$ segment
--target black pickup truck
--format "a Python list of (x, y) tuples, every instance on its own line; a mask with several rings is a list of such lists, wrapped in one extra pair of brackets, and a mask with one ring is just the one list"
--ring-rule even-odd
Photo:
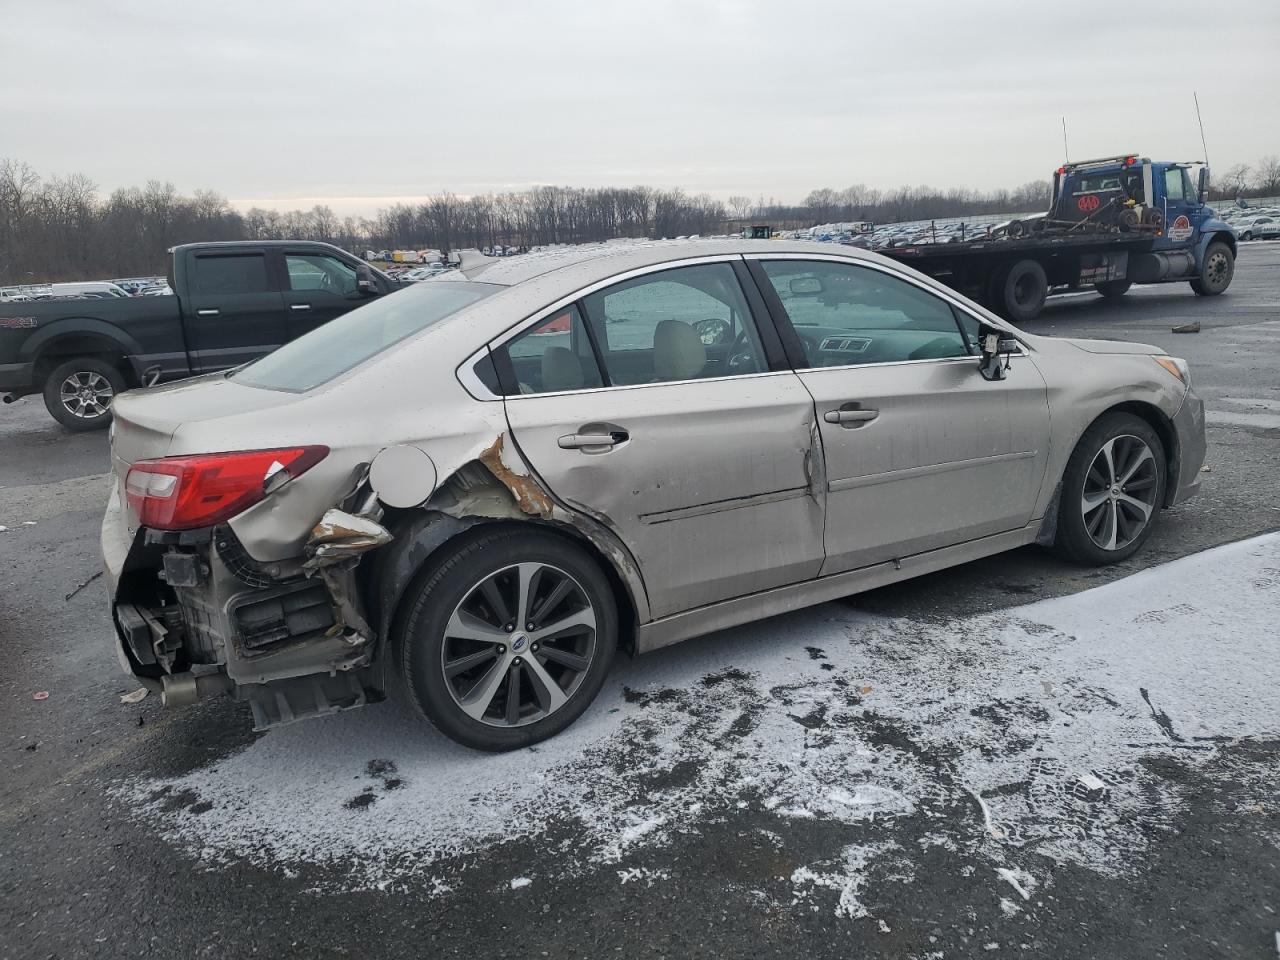
[(256, 358), (360, 305), (369, 297), (393, 292), (401, 284), (333, 245), (307, 241), (236, 242), (187, 244), (172, 249), (168, 280), (175, 296), (0, 303), (0, 395), (6, 403), (27, 394), (42, 393), (50, 414), (72, 430), (91, 430), (108, 425), (112, 398), (122, 390), (234, 367)]

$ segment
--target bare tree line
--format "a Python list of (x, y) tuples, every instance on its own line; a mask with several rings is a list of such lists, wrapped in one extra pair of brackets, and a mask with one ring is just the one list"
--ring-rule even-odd
[[(813, 190), (801, 204), (787, 205), (771, 199), (734, 196), (722, 201), (700, 194), (642, 186), (619, 188), (534, 187), (529, 190), (463, 197), (446, 192), (414, 204), (397, 204), (369, 218), (339, 217), (327, 206), (281, 212), (254, 208), (240, 213), (219, 193), (201, 190), (182, 196), (171, 183), (152, 180), (144, 186), (117, 189), (102, 198), (96, 184), (83, 175), (44, 178), (24, 162), (0, 158), (0, 284), (160, 274), (167, 268), (166, 249), (183, 242), (290, 238), (328, 241), (355, 252), (398, 248), (451, 250), (469, 247), (520, 246), (589, 242), (625, 237), (668, 237), (722, 233), (753, 220), (794, 227), (855, 220), (885, 222), (1044, 210), (1049, 203), (1050, 183), (1033, 181), (1012, 190), (983, 191), (905, 186), (886, 191), (860, 185)], [(1218, 198), (1280, 194), (1280, 159), (1272, 155), (1251, 168), (1241, 164), (1229, 169), (1214, 188)]]

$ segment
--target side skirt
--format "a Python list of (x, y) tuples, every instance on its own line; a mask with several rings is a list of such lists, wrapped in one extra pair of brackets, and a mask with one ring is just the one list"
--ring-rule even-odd
[(778, 615), (933, 572), (1034, 543), (1040, 530), (1041, 521), (1037, 520), (1022, 528), (928, 552), (721, 602), (659, 619), (639, 626), (636, 637), (636, 652), (643, 653), (699, 635)]

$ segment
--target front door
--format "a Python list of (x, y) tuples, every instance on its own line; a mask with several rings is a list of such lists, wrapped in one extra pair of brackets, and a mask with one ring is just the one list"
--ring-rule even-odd
[(291, 339), (309, 332), (365, 302), (358, 290), (355, 267), (332, 255), (310, 251), (290, 251), (286, 249), (283, 253), (286, 278), (288, 282), (283, 298), (288, 311), (289, 333)]
[(978, 322), (923, 286), (881, 269), (844, 262), (803, 259), (761, 260), (754, 269), (771, 301), (801, 345), (808, 366), (797, 373), (814, 398), (825, 456), (827, 503), (824, 575), (897, 559), (1024, 526), (1031, 520), (1047, 462), (1049, 419), (1045, 383), (1031, 362), (1014, 360), (1006, 380), (989, 382), (981, 377), (974, 355)]
[(186, 296), (182, 298), (183, 320), (193, 372), (206, 373), (233, 367), (263, 356), (289, 339), (281, 294), (272, 282), (267, 250), (241, 251), (232, 253), (210, 252), (195, 255), (188, 271)]
[(793, 371), (771, 369), (755, 322), (729, 261), (651, 271), (552, 310), (494, 351), (505, 385), (507, 418), (522, 454), (559, 499), (609, 525), (630, 548), (642, 571), (652, 614), (658, 617), (814, 577), (822, 564), (822, 492), (810, 485), (814, 465), (813, 401)]
[(1197, 233), (1203, 213), (1203, 205), (1199, 202), (1197, 189), (1191, 181), (1189, 171), (1182, 167), (1169, 167), (1163, 171), (1161, 184), (1164, 194), (1165, 229), (1163, 238), (1157, 240), (1155, 248), (1188, 248)]

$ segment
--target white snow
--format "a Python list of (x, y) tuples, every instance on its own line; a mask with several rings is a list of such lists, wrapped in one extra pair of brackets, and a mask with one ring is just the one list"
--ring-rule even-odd
[(528, 877), (515, 877), (510, 882), (510, 887), (514, 890), (530, 886), (532, 882)]
[[(1076, 595), (940, 624), (872, 617), (844, 605), (827, 605), (687, 643), (619, 665), (596, 704), (568, 731), (538, 747), (498, 756), (470, 752), (445, 740), (406, 709), (387, 704), (272, 731), (239, 753), (182, 777), (118, 783), (118, 799), (170, 841), (206, 862), (244, 860), (283, 870), (310, 863), (333, 866), (334, 885), (371, 889), (387, 882), (449, 889), (477, 856), (522, 841), (538, 878), (572, 875), (615, 862), (622, 883), (659, 876), (629, 872), (640, 857), (650, 871), (682, 834), (749, 812), (779, 815), (770, 834), (785, 847), (789, 816), (847, 824), (866, 837), (785, 873), (795, 902), (863, 917), (869, 884), (910, 877), (910, 855), (894, 839), (898, 824), (924, 822), (930, 842), (966, 856), (996, 873), (1026, 901), (1058, 860), (1114, 875), (1139, 871), (1150, 833), (1176, 827), (1185, 804), (1178, 783), (1152, 775), (1141, 761), (1162, 754), (1202, 768), (1232, 739), (1280, 734), (1275, 615), (1280, 598), (1280, 533), (1185, 558)], [(174, 808), (171, 798), (184, 791), (213, 806), (201, 814)], [(1107, 788), (1102, 802), (1080, 795), (1083, 772)], [(812, 660), (805, 647), (820, 647), (827, 659)], [(553, 848), (535, 842), (554, 831)], [(365, 792), (374, 802), (348, 805)]]

